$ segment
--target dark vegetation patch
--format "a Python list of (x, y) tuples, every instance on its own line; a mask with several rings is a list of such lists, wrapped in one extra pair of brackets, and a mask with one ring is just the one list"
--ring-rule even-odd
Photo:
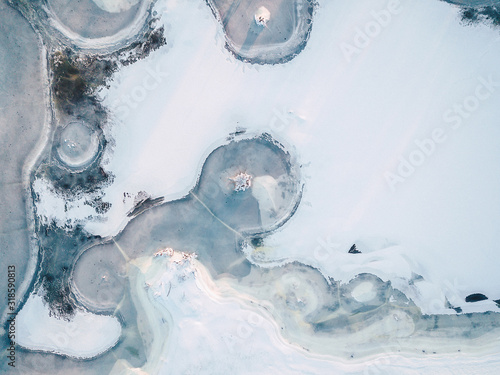
[(93, 54), (80, 54), (69, 48), (55, 51), (50, 60), (50, 66), (53, 73), (52, 89), (58, 109), (69, 115), (78, 115), (78, 107), (90, 105), (97, 107), (97, 110), (101, 110), (99, 102), (95, 95), (101, 87), (108, 87), (112, 76), (119, 68), (120, 64), (124, 66), (129, 65), (148, 56), (154, 51), (167, 44), (163, 27), (155, 29), (153, 24), (158, 20), (152, 19), (147, 30), (139, 40), (113, 53), (105, 55)]
[[(166, 43), (162, 28), (157, 30), (150, 29), (143, 35), (142, 40), (112, 54), (104, 55), (78, 53), (69, 48), (54, 51), (50, 59), (50, 67), (52, 71), (52, 91), (56, 111), (60, 111), (64, 118), (68, 116), (83, 121), (95, 129), (102, 129), (108, 118), (107, 110), (100, 102), (96, 94), (104, 87), (108, 87), (113, 74), (118, 70), (120, 64), (127, 65), (147, 56)], [(72, 292), (70, 280), (73, 264), (81, 249), (90, 242), (97, 241), (98, 237), (92, 236), (83, 230), (79, 224), (74, 227), (68, 224), (59, 227), (54, 221), (49, 224), (37, 223), (37, 235), (40, 245), (40, 259), (36, 285), (44, 290), (44, 299), (48, 304), (52, 315), (68, 319), (74, 315), (76, 306), (75, 298)], [(43, 178), (49, 180), (56, 191), (69, 199), (98, 191), (112, 182), (115, 177), (103, 169), (99, 157), (84, 171), (72, 171), (53, 162), (50, 158), (42, 163), (35, 174), (35, 178)], [(111, 204), (102, 200), (102, 195), (97, 194), (84, 203), (94, 208), (97, 214), (102, 214), (110, 210)], [(109, 140), (103, 139), (102, 150), (108, 145)], [(39, 198), (34, 196), (35, 201)]]
[(90, 241), (94, 240), (98, 237), (91, 236), (78, 225), (70, 232), (56, 226), (54, 222), (48, 225), (40, 224), (38, 228), (40, 248), (42, 254), (39, 267), (38, 266), (39, 273), (37, 277), (37, 286), (43, 288), (44, 293), (43, 297), (49, 307), (51, 314), (59, 318), (69, 319), (74, 316), (76, 307), (75, 298), (72, 292), (70, 280), (71, 272), (74, 260), (83, 246)]
[[(76, 52), (69, 48), (65, 48), (54, 52), (50, 60), (50, 65), (53, 74), (52, 81), (52, 90), (56, 109), (64, 115), (84, 122), (94, 129), (102, 129), (108, 120), (108, 111), (100, 102), (97, 96), (97, 92), (104, 87), (108, 87), (113, 74), (119, 69), (120, 65), (127, 65), (137, 61), (147, 56), (153, 51), (166, 44), (163, 28), (155, 29), (151, 20), (149, 27), (140, 40), (114, 53), (106, 55), (90, 54), (86, 55)], [(105, 147), (110, 145), (103, 136), (100, 154), (94, 163), (84, 171), (73, 171), (49, 161), (41, 166), (37, 174), (46, 178), (51, 181), (56, 191), (63, 194), (77, 195), (83, 193), (89, 193), (108, 185), (113, 181), (113, 176), (100, 166), (100, 158)], [(109, 203), (100, 202), (92, 205), (99, 212), (105, 213), (109, 208)], [(56, 154), (55, 148), (52, 154)]]
[(96, 197), (96, 198), (89, 200), (85, 201), (84, 204), (94, 208), (97, 214), (103, 214), (107, 212), (108, 212), (112, 205), (110, 202), (106, 202), (102, 200), (102, 197)]
[(488, 6), (480, 8), (469, 7), (465, 7), (461, 9), (460, 15), (462, 23), (466, 25), (475, 25), (481, 23), (485, 23), (496, 27), (500, 26), (500, 6)]
[(154, 28), (155, 18), (149, 22), (149, 30), (144, 35), (141, 41), (134, 42), (129, 46), (118, 51), (116, 55), (122, 65), (126, 66), (135, 63), (135, 62), (148, 56), (154, 51), (167, 44), (164, 34), (164, 30), (163, 26), (157, 29)]

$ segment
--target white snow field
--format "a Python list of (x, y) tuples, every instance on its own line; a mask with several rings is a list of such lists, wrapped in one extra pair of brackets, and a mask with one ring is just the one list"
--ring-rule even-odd
[[(460, 24), (457, 7), (436, 0), (402, 1), (391, 0), (319, 1), (308, 46), (293, 60), (283, 65), (256, 66), (237, 61), (224, 47), (223, 31), (204, 2), (165, 0), (155, 6), (164, 26), (168, 45), (144, 60), (120, 69), (110, 87), (101, 93), (105, 105), (111, 108), (113, 125), (108, 131), (116, 145), (106, 155), (106, 169), (115, 175), (114, 183), (106, 189), (103, 200), (113, 203), (106, 215), (89, 214), (83, 200), (71, 203), (66, 213), (62, 197), (56, 197), (41, 181), (35, 189), (42, 193), (39, 210), (56, 217), (59, 222), (83, 220), (88, 231), (105, 236), (117, 234), (127, 223), (126, 213), (133, 207), (133, 197), (141, 191), (170, 200), (182, 197), (194, 186), (206, 156), (238, 128), (246, 128), (251, 133), (268, 132), (285, 144), (300, 162), (305, 186), (303, 200), (291, 221), (265, 241), (265, 262), (270, 265), (293, 259), (319, 268), (326, 275), (344, 283), (360, 272), (368, 272), (390, 281), (416, 303), (424, 313), (456, 313), (445, 306), (446, 299), (466, 312), (498, 310), (492, 299), (500, 299), (497, 245), (500, 222), (500, 153), (498, 149), (500, 108), (499, 31), (486, 26), (466, 27)], [(461, 371), (481, 369), (480, 373), (492, 373), (500, 361), (497, 355), (467, 359), (466, 353), (453, 356), (428, 358), (392, 357), (386, 373), (422, 373), (442, 373), (447, 365)], [(209, 315), (204, 325), (186, 318), (185, 329), (194, 336), (215, 328)], [(480, 292), (491, 298), (487, 301), (473, 304), (463, 302), (466, 295)], [(211, 340), (207, 345), (225, 360), (229, 356)], [(407, 285), (413, 274), (422, 275), (424, 280)], [(346, 254), (354, 242), (362, 254)], [(352, 371), (347, 364), (336, 362), (341, 371)], [(61, 208), (58, 212), (43, 208), (45, 203)], [(255, 345), (268, 345), (269, 339), (258, 339)], [(292, 350), (275, 342), (279, 352)], [(310, 366), (322, 366), (319, 360)], [(224, 323), (225, 314), (217, 316)]]
[(92, 358), (113, 347), (119, 339), (121, 332), (121, 327), (118, 319), (114, 317), (94, 314), (82, 311), (77, 311), (74, 317), (69, 321), (50, 315), (49, 309), (44, 303), (40, 295), (31, 295), (26, 303), (15, 319), (18, 328), (17, 343), (25, 348), (56, 353), (78, 358)]

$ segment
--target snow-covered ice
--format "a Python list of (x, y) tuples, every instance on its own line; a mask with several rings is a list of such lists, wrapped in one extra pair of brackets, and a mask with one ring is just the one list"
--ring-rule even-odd
[(94, 314), (83, 311), (76, 311), (75, 316), (68, 320), (58, 318), (51, 314), (48, 307), (44, 303), (42, 297), (38, 295), (31, 295), (26, 303), (15, 319), (18, 328), (17, 339), (18, 344), (28, 349), (46, 351), (78, 358), (92, 358), (113, 347), (119, 339), (121, 332), (121, 327), (118, 319), (114, 317)]

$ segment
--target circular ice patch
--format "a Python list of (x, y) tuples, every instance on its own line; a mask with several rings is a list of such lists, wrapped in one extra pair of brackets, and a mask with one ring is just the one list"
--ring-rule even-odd
[(370, 282), (362, 282), (354, 288), (351, 294), (353, 298), (357, 301), (362, 303), (367, 302), (372, 300), (377, 296), (377, 292), (374, 288), (373, 284)]
[(91, 163), (97, 155), (99, 150), (99, 138), (97, 132), (91, 129), (82, 122), (72, 122), (65, 127), (60, 134), (59, 143), (57, 147), (57, 151), (60, 159), (64, 164), (71, 168), (81, 168)]
[(310, 280), (305, 279), (303, 276), (297, 273), (286, 273), (277, 281), (276, 290), (284, 295), (284, 300), (288, 309), (295, 310), (300, 310), (305, 316), (317, 309), (320, 303), (317, 295)]

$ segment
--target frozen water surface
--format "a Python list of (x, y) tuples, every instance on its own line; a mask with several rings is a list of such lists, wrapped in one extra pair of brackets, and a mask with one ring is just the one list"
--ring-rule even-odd
[[(18, 271), (16, 368), (1, 362), (1, 371), (16, 374), (73, 374), (284, 373), (288, 374), (375, 373), (496, 373), (499, 362), (500, 299), (496, 249), (499, 218), (498, 139), (498, 30), (482, 25), (470, 29), (460, 23), (459, 7), (435, 0), (334, 2), (225, 0), (187, 1), (84, 0), (77, 2), (43, 0), (15, 3), (21, 14), (1, 3), (3, 28), (0, 38), (0, 105), (5, 109), (1, 118), (2, 192), (0, 229), (2, 264), (16, 263)], [(493, 5), (469, 0), (468, 6)], [(10, 344), (3, 334), (2, 351)]]

